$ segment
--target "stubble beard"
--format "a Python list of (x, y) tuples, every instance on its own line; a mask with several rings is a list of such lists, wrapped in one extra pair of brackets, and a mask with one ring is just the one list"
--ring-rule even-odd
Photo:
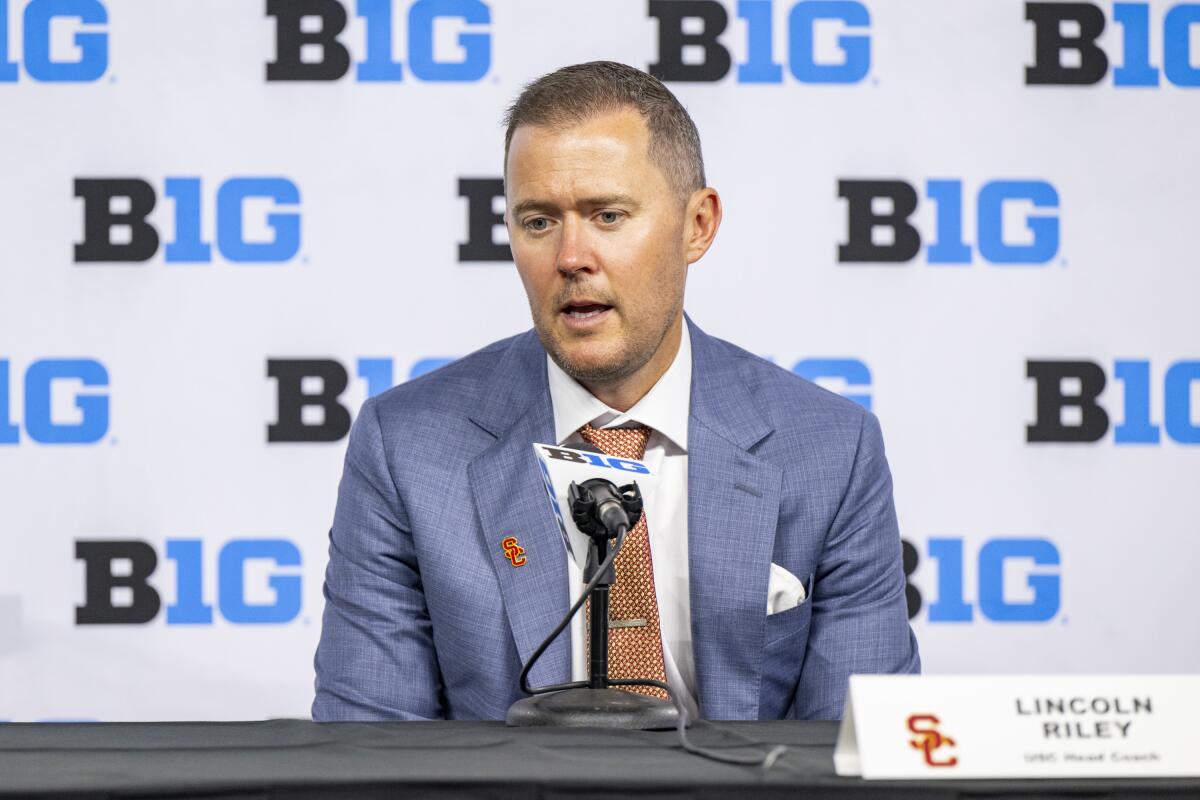
[(553, 329), (555, 320), (535, 319), (535, 328), (545, 349), (552, 359), (565, 373), (578, 382), (585, 385), (611, 385), (626, 379), (635, 374), (647, 364), (661, 348), (671, 327), (682, 312), (682, 300), (676, 302), (664, 320), (661, 329), (645, 331), (632, 330), (615, 357), (598, 360), (572, 359), (555, 335)]

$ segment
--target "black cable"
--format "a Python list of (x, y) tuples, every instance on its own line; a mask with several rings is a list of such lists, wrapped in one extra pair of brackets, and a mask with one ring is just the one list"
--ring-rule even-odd
[[(720, 762), (738, 765), (760, 767), (764, 773), (770, 770), (781, 756), (788, 750), (788, 746), (780, 744), (774, 746), (764, 755), (745, 756), (729, 755), (694, 744), (688, 737), (686, 731), (690, 719), (686, 708), (676, 694), (666, 683), (649, 679), (617, 679), (609, 681), (610, 685), (619, 686), (650, 686), (659, 688), (665, 691), (678, 712), (677, 731), (681, 747), (688, 753)], [(748, 742), (746, 746), (757, 746), (762, 743)]]
[[(729, 755), (694, 744), (688, 737), (686, 731), (690, 718), (686, 708), (677, 695), (666, 683), (649, 679), (611, 679), (607, 682), (613, 686), (650, 686), (664, 690), (676, 709), (678, 717), (677, 731), (681, 747), (687, 752), (707, 759), (730, 764), (759, 767), (764, 773), (772, 768), (779, 758), (789, 748), (785, 745), (775, 745), (763, 756), (743, 756)], [(623, 545), (628, 529), (626, 524), (617, 527), (616, 544), (590, 581), (585, 584), (579, 597), (558, 624), (536, 649), (520, 672), (520, 686), (529, 696), (575, 688), (587, 688), (589, 681), (578, 681), (541, 687), (531, 687), (528, 683), (528, 675), (535, 663), (567, 626), (602, 578), (612, 566)], [(746, 746), (758, 746), (756, 742)]]
[(542, 687), (530, 687), (528, 683), (528, 674), (536, 662), (550, 645), (564, 630), (605, 574), (609, 571), (622, 547), (629, 525), (619, 525), (617, 528), (616, 543), (606, 559), (599, 567), (591, 580), (585, 585), (579, 597), (553, 631), (548, 635), (534, 652), (520, 673), (520, 685), (522, 690), (530, 695), (541, 694), (573, 688), (584, 688), (589, 685), (589, 681), (579, 681)]

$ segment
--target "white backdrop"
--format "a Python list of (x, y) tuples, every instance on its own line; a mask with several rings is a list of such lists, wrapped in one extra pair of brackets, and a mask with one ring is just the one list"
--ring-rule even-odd
[[(421, 360), (460, 356), (531, 324), (511, 262), (459, 262), (470, 223), (459, 179), (500, 177), (503, 110), (525, 82), (564, 64), (603, 58), (647, 68), (663, 59), (660, 24), (646, 2), (292, 0), (293, 6), (350, 18), (340, 38), (354, 63), (336, 80), (265, 80), (291, 13), (246, 0), (0, 0), (0, 248), (0, 719), (218, 719), (308, 715), (327, 539), (346, 440), (314, 406), (300, 420), (333, 442), (268, 442), (268, 426), (279, 420), (282, 383), (268, 377), (268, 360), (335, 360), (350, 376), (339, 402), (353, 413), (369, 392), (358, 359), (389, 359), (397, 383)], [(1112, 65), (1094, 84), (1027, 85), (1037, 35), (1023, 2), (803, 2), (727, 3), (728, 28), (718, 37), (734, 67), (711, 82), (668, 80), (701, 129), (710, 183), (722, 193), (727, 215), (714, 248), (690, 275), (687, 308), (698, 326), (790, 367), (805, 359), (841, 359), (870, 380), (820, 379), (831, 390), (866, 397), (884, 426), (903, 538), (911, 545), (913, 618), (927, 672), (1193, 672), (1200, 669), (1200, 616), (1192, 591), (1200, 550), (1195, 491), (1200, 477), (1199, 251), (1195, 244), (1200, 104), (1200, 4), (1161, 2), (1095, 9), (1109, 23), (1095, 45), (1062, 52), (1062, 67), (1096, 65), (1096, 46)], [(925, 244), (906, 262), (850, 263), (837, 259), (853, 228), (839, 180), (907, 182), (920, 198), (911, 222)], [(155, 554), (159, 612), (143, 622), (77, 624), (88, 572), (76, 543), (99, 541)], [(1031, 381), (1027, 361), (1092, 362), (1108, 377), (1099, 401), (1110, 421), (1093, 442), (1028, 442), (1037, 392), (1079, 394), (1086, 381)], [(88, 241), (84, 218), (134, 207), (76, 197), (76, 180), (141, 179), (158, 199), (147, 219), (163, 242), (146, 260), (81, 261), (74, 248), (147, 241), (145, 228), (116, 228)], [(1039, 263), (993, 263), (976, 248), (979, 192), (991, 182), (1052, 186), (1056, 204), (1002, 203), (999, 243), (1040, 246)], [(930, 246), (955, 203), (931, 199), (928, 181), (960, 181), (966, 264), (933, 264)], [(382, 14), (390, 7), (400, 81), (359, 80), (368, 34), (386, 45)], [(122, 558), (95, 565), (98, 603), (118, 617), (147, 596), (145, 588), (106, 590), (101, 573), (130, 571)], [(1136, 417), (1143, 369), (1158, 443), (1121, 443), (1116, 427)], [(1118, 68), (1137, 62), (1143, 16), (1156, 86), (1118, 86)], [(241, 178), (270, 178), (299, 201), (233, 197)], [(187, 242), (195, 207), (207, 260), (171, 261), (167, 242)], [(771, 59), (783, 67), (777, 84), (738, 81), (739, 64)], [(267, 248), (267, 263), (239, 262), (238, 239)], [(1058, 421), (1070, 434), (1096, 412), (1065, 407)], [(270, 214), (296, 219), (297, 246), (267, 224)], [(1029, 231), (1028, 216), (1058, 230), (1056, 248)], [(716, 49), (691, 46), (682, 62), (712, 66)], [(769, 15), (773, 50), (748, 48)], [(465, 60), (466, 66), (430, 69), (419, 61), (426, 41), (435, 65)], [(809, 57), (843, 82), (803, 69)], [(1071, 38), (1087, 28), (1068, 21), (1058, 35)], [(700, 21), (684, 21), (683, 32), (704, 37)], [(303, 57), (319, 61), (331, 53), (309, 45)], [(321, 379), (307, 379), (301, 391), (320, 394)]]

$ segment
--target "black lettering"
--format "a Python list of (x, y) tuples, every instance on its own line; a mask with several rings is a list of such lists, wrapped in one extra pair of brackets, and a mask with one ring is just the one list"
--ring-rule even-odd
[[(337, 401), (348, 385), (349, 377), (345, 368), (336, 360), (320, 359), (290, 360), (279, 359), (268, 359), (267, 376), (277, 380), (277, 422), (268, 426), (267, 441), (271, 443), (312, 442), (331, 442), (341, 440), (349, 433), (351, 425), (350, 412)], [(323, 409), (324, 419), (320, 424), (305, 424), (302, 414), (305, 406), (315, 406)], [(318, 393), (304, 393), (303, 380), (307, 377), (317, 377), (323, 383)]]
[[(152, 546), (144, 541), (131, 540), (127, 541), (77, 541), (75, 545), (75, 558), (85, 562), (85, 605), (76, 607), (76, 625), (103, 624), (139, 624), (151, 621), (159, 612), (161, 604), (159, 593), (146, 582), (157, 566), (157, 556)], [(132, 600), (129, 606), (115, 606), (112, 601), (112, 589), (121, 587), (131, 589)], [(130, 575), (114, 575), (112, 567), (114, 559), (127, 559), (131, 565)]]
[(577, 463), (590, 463), (587, 459), (575, 451), (546, 447), (544, 449), (549, 458)]
[[(266, 65), (266, 81), (332, 81), (343, 77), (350, 68), (349, 50), (336, 39), (348, 23), (345, 7), (335, 0), (267, 0), (266, 14), (276, 18), (276, 59)], [(322, 55), (321, 61), (307, 62), (301, 59), (303, 45), (319, 45)], [(322, 22), (318, 31), (302, 31), (302, 20), (306, 17), (318, 17)]]
[[(84, 210), (84, 240), (74, 247), (74, 263), (115, 262), (143, 262), (152, 258), (158, 250), (160, 241), (157, 231), (145, 220), (157, 204), (154, 187), (144, 180), (133, 178), (109, 178), (105, 179), (75, 179), (74, 184), (74, 196), (83, 200)], [(117, 226), (127, 226), (130, 231), (129, 243), (117, 244), (112, 243), (111, 230)], [(115, 198), (128, 198), (130, 207), (127, 213), (113, 213), (110, 203)]]
[[(1109, 421), (1107, 413), (1096, 401), (1106, 385), (1106, 375), (1099, 365), (1089, 361), (1027, 361), (1027, 377), (1034, 379), (1036, 387), (1036, 407), (1034, 424), (1027, 426), (1027, 442), (1094, 442), (1100, 440), (1108, 431)], [(1081, 418), (1078, 425), (1065, 425), (1062, 421), (1062, 410), (1068, 407), (1080, 408)], [(1062, 382), (1066, 378), (1078, 379), (1080, 384), (1079, 394), (1067, 395), (1063, 393)]]
[[(907, 182), (896, 180), (838, 180), (838, 196), (847, 200), (848, 215), (847, 242), (838, 246), (838, 261), (842, 263), (883, 262), (909, 262), (919, 253), (921, 244), (920, 235), (908, 220), (916, 210), (918, 199), (915, 189)], [(893, 241), (888, 244), (874, 244), (873, 231), (879, 227), (889, 227), (893, 232)], [(891, 199), (892, 207), (889, 213), (879, 214), (874, 210), (873, 201), (877, 198)]]
[(922, 599), (919, 590), (909, 582), (909, 578), (915, 570), (919, 562), (919, 553), (913, 544), (907, 540), (902, 540), (902, 561), (905, 578), (905, 591), (909, 620), (915, 618), (922, 606)]
[[(1097, 46), (1096, 41), (1105, 28), (1106, 20), (1102, 9), (1090, 3), (1026, 2), (1025, 19), (1034, 23), (1035, 33), (1035, 53), (1033, 66), (1025, 67), (1025, 81), (1027, 85), (1091, 85), (1100, 82), (1108, 72), (1109, 62), (1105, 53)], [(1073, 50), (1079, 53), (1079, 66), (1063, 66), (1061, 53), (1065, 50)], [(1075, 37), (1064, 37), (1061, 26), (1064, 21), (1076, 22), (1079, 27), (1079, 35)]]
[[(701, 82), (713, 82), (722, 79), (729, 71), (732, 63), (730, 52), (716, 40), (728, 25), (728, 14), (723, 5), (715, 0), (649, 0), (649, 15), (658, 19), (658, 62), (649, 65), (648, 72), (662, 81)], [(703, 60), (696, 64), (684, 63), (683, 56), (685, 46), (702, 47), (704, 54)], [(684, 19), (699, 18), (703, 24), (700, 33), (685, 33), (683, 29)]]
[(460, 178), (458, 182), (458, 195), (467, 199), (468, 212), (467, 241), (458, 245), (458, 262), (509, 262), (513, 260), (510, 246), (506, 243), (496, 242), (494, 236), (495, 226), (504, 224), (503, 214), (492, 210), (495, 198), (504, 196), (504, 186), (502, 178)]

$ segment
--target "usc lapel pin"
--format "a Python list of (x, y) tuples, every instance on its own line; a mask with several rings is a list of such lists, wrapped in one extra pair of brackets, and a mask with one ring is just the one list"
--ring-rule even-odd
[(519, 545), (516, 537), (511, 536), (502, 540), (501, 545), (505, 556), (510, 562), (513, 567), (520, 567), (526, 564), (525, 549)]

